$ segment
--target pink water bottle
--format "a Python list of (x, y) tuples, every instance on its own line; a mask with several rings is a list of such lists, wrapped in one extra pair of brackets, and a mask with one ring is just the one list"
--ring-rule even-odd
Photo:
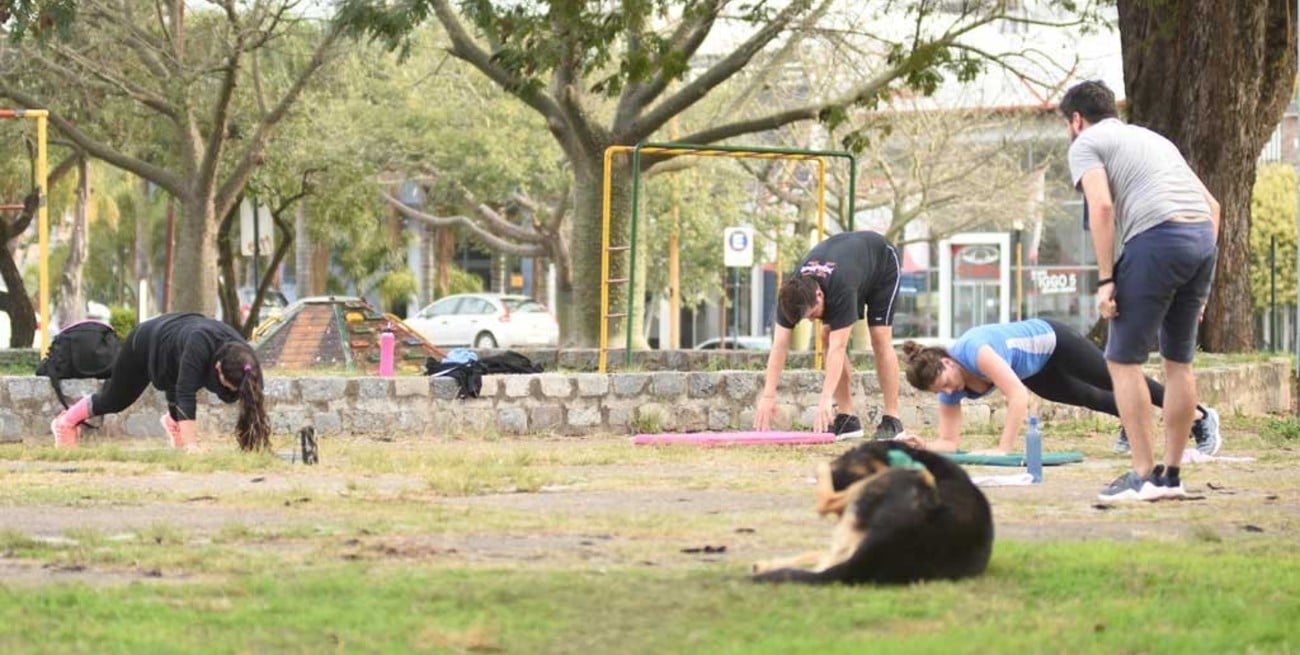
[(387, 326), (381, 332), (379, 341), (380, 347), (379, 375), (385, 377), (390, 377), (394, 375), (394, 364), (395, 338), (391, 326)]

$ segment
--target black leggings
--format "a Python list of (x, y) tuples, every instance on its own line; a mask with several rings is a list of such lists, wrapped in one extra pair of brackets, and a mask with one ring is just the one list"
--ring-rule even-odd
[[(110, 379), (106, 381), (100, 391), (92, 396), (91, 407), (93, 416), (99, 416), (121, 412), (131, 406), (150, 386), (148, 345), (153, 341), (150, 331), (154, 328), (151, 322), (145, 322), (133, 330), (124, 341), (114, 362)], [(173, 392), (167, 391), (169, 412), (174, 420), (182, 420), (175, 414)]]
[[(1119, 417), (1111, 379), (1102, 350), (1069, 326), (1052, 319), (1044, 319), (1056, 332), (1056, 347), (1041, 371), (1021, 381), (1029, 390), (1047, 400), (1074, 406), (1080, 406)], [(1164, 387), (1150, 377), (1145, 377), (1154, 407), (1163, 407)]]

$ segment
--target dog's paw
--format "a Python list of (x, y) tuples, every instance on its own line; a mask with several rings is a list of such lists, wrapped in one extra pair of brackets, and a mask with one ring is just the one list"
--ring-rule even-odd
[(774, 561), (768, 560), (754, 562), (751, 567), (751, 573), (754, 575), (759, 575), (776, 569), (777, 567)]

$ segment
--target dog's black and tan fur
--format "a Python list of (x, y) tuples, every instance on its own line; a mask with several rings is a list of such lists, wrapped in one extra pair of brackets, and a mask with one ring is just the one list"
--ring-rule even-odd
[[(839, 515), (828, 550), (753, 565), (756, 582), (847, 583), (904, 583), (934, 579), (955, 579), (978, 575), (985, 570), (992, 550), (993, 526), (988, 500), (959, 465), (942, 456), (894, 441), (873, 441), (854, 448), (818, 470), (818, 513)], [(925, 468), (890, 467), (890, 450), (900, 451)]]

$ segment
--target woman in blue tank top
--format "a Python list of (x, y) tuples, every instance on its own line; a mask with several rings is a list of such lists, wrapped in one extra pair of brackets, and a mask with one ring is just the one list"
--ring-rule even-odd
[[(936, 392), (939, 400), (939, 438), (930, 442), (914, 439), (915, 444), (937, 451), (955, 452), (960, 442), (961, 401), (966, 398), (981, 398), (998, 387), (1006, 397), (1006, 421), (997, 447), (976, 452), (983, 454), (1003, 454), (1013, 451), (1018, 434), (1027, 417), (1030, 392), (1053, 402), (1084, 407), (1118, 417), (1112, 383), (1102, 350), (1066, 324), (1050, 319), (1033, 319), (1016, 322), (978, 326), (967, 331), (948, 348), (924, 347), (912, 340), (903, 344), (909, 384), (920, 390)], [(1215, 454), (1221, 446), (1218, 414), (1212, 409), (1198, 405), (1200, 416), (1193, 425), (1191, 435), (1201, 453)], [(1147, 375), (1146, 380), (1154, 406), (1163, 406), (1164, 387)], [(1122, 427), (1115, 451), (1127, 452), (1129, 444)]]

